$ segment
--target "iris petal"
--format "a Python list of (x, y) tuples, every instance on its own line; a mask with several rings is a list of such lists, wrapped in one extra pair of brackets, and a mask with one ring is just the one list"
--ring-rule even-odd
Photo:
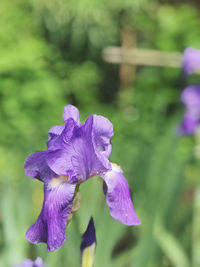
[(91, 115), (81, 127), (74, 127), (73, 132), (71, 139), (66, 137), (63, 130), (62, 136), (63, 138), (62, 146), (58, 150), (54, 151), (48, 151), (46, 159), (47, 163), (52, 170), (59, 175), (67, 175), (69, 171), (73, 170), (75, 175), (83, 180), (87, 179), (92, 175), (101, 174), (107, 171), (110, 167), (110, 163), (107, 159), (105, 162), (103, 155), (99, 155), (94, 146), (92, 141), (94, 137), (93, 128), (93, 116)]
[(44, 184), (44, 201), (42, 210), (36, 222), (29, 229), (26, 233), (26, 238), (29, 242), (34, 243), (47, 242), (47, 250), (50, 251), (58, 249), (65, 241), (65, 229), (68, 217), (71, 213), (74, 194), (76, 185), (67, 183), (62, 181), (66, 178), (64, 178), (53, 178), (49, 184)]
[(46, 181), (51, 178), (55, 176), (55, 174), (48, 166), (45, 160), (46, 154), (48, 152), (44, 151), (40, 151), (42, 152), (37, 152), (32, 154), (27, 157), (24, 167), (26, 171), (25, 172), (27, 175), (33, 178), (36, 178), (42, 181)]
[(68, 105), (64, 107), (63, 120), (66, 122), (69, 118), (73, 118), (75, 122), (79, 125), (80, 124), (79, 113), (78, 109), (74, 106), (69, 104), (70, 105)]
[(13, 264), (12, 267), (45, 267), (45, 265), (44, 265), (42, 260), (39, 256), (35, 261), (33, 261), (30, 259), (25, 259), (22, 263), (18, 264)]
[(124, 224), (129, 225), (136, 225), (140, 224), (140, 221), (137, 216), (133, 206), (130, 193), (128, 184), (125, 178), (122, 173), (121, 169), (117, 168), (118, 167), (113, 167), (111, 171), (107, 172), (102, 178), (104, 179), (104, 192), (106, 196), (107, 203), (109, 207), (111, 216), (115, 219)]
[(62, 132), (64, 128), (64, 125), (58, 125), (54, 126), (50, 129), (48, 133), (51, 134), (56, 135), (60, 135)]
[(49, 133), (48, 131), (49, 137), (47, 142), (47, 146), (48, 148), (51, 147), (54, 143), (54, 142), (57, 138), (63, 131), (65, 127), (64, 125), (56, 125), (58, 126), (53, 126), (49, 131)]
[(93, 115), (93, 133), (95, 149), (97, 153), (101, 155), (101, 158), (104, 157), (104, 161), (108, 159), (112, 150), (112, 147), (110, 143), (110, 139), (112, 138), (113, 134), (113, 126), (111, 122), (106, 118), (102, 116), (98, 115)]

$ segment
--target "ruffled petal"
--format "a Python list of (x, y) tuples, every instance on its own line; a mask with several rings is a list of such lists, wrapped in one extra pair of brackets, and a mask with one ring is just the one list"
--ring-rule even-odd
[(124, 176), (120, 167), (112, 165), (112, 170), (108, 172), (102, 177), (104, 180), (104, 192), (106, 196), (107, 203), (109, 207), (111, 216), (115, 219), (124, 224), (129, 225), (136, 225), (140, 224), (140, 221), (137, 216), (135, 212), (131, 198), (131, 197), (128, 184)]
[(65, 229), (68, 217), (71, 213), (74, 194), (76, 185), (65, 182), (66, 177), (58, 177), (52, 179), (49, 183), (44, 185), (44, 201), (42, 210), (36, 222), (29, 229), (26, 233), (26, 239), (30, 242), (35, 244), (38, 243), (43, 242), (47, 243), (47, 250), (52, 251), (57, 249), (62, 246), (65, 241)]
[(105, 161), (101, 158), (100, 158), (96, 152), (94, 145), (93, 139), (94, 135), (93, 130), (94, 120), (94, 116), (90, 115), (84, 124), (81, 128), (77, 129), (77, 131), (75, 134), (76, 138), (73, 139), (72, 145), (74, 149), (75, 152), (72, 158), (72, 164), (75, 171), (77, 175), (81, 177), (84, 180), (92, 176), (102, 174), (110, 169), (110, 163), (109, 161)]
[(98, 115), (93, 115), (93, 121), (94, 119), (93, 127), (93, 131), (94, 141), (96, 152), (107, 158), (109, 158), (111, 151), (112, 151), (112, 147), (110, 143), (110, 139), (112, 138), (113, 134), (113, 126), (111, 122), (106, 118), (102, 116)]
[(61, 134), (65, 127), (64, 125), (55, 125), (57, 126), (53, 126), (49, 131), (48, 134), (56, 135), (56, 136)]
[(55, 151), (48, 151), (46, 159), (47, 163), (52, 170), (59, 175), (68, 175), (68, 171), (73, 171), (75, 176), (79, 177), (81, 181), (85, 180), (91, 176), (97, 174), (101, 174), (109, 170), (110, 166), (110, 162), (108, 160), (106, 161), (99, 157), (95, 150), (94, 145), (92, 141), (93, 135), (93, 116), (91, 115), (84, 124), (80, 127), (74, 127), (73, 131), (73, 135), (68, 138), (64, 134), (63, 130), (62, 136), (63, 140), (61, 148)]
[(40, 151), (42, 152), (37, 152), (32, 154), (28, 156), (25, 162), (24, 169), (25, 167), (25, 173), (29, 176), (33, 178), (36, 178), (42, 181), (46, 181), (51, 178), (55, 176), (55, 173), (50, 169), (45, 160), (46, 154), (48, 152), (44, 151)]
[(51, 146), (57, 138), (57, 137), (61, 135), (65, 127), (64, 125), (56, 125), (58, 126), (53, 126), (49, 131), (49, 133), (48, 131), (49, 137), (47, 143), (47, 147), (50, 148)]
[[(64, 144), (69, 142), (73, 135), (74, 128), (76, 125), (76, 124), (73, 118), (69, 118), (66, 122), (65, 126), (53, 129), (54, 130), (54, 133), (51, 133), (50, 131), (50, 137), (48, 141), (47, 140), (48, 151), (54, 151), (63, 147)], [(56, 130), (57, 132), (56, 134), (55, 132)], [(58, 127), (57, 125), (56, 127)], [(59, 133), (61, 134), (58, 134)]]
[(79, 125), (80, 124), (79, 113), (78, 109), (74, 106), (69, 104), (70, 105), (68, 105), (64, 107), (63, 120), (66, 122), (69, 118), (73, 118), (75, 122)]

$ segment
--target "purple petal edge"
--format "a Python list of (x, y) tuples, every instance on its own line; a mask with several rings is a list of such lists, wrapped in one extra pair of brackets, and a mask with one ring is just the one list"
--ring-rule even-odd
[(64, 107), (63, 117), (63, 121), (67, 122), (66, 121), (70, 118), (73, 118), (75, 122), (79, 125), (80, 124), (79, 113), (78, 109), (74, 106), (70, 104)]
[(110, 215), (115, 219), (124, 224), (129, 225), (137, 225), (141, 224), (141, 223), (135, 212), (131, 198), (131, 197), (128, 184), (119, 167), (113, 167), (112, 170), (106, 173), (103, 178), (105, 183), (104, 184), (104, 192), (106, 195), (106, 200), (110, 210)]
[(53, 182), (48, 184), (45, 184), (44, 188), (44, 192), (45, 196), (42, 210), (36, 222), (30, 227), (26, 233), (26, 239), (31, 243), (36, 244), (42, 242), (47, 243), (47, 251), (52, 251), (60, 248), (65, 241), (66, 237), (65, 236), (65, 229), (68, 217), (71, 213), (74, 194), (76, 185), (71, 184), (56, 180), (58, 178), (54, 178)]

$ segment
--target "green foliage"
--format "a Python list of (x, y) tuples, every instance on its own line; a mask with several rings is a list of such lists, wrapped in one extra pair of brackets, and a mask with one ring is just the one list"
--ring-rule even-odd
[[(155, 0), (96, 1), (80, 0), (76, 1), (54, 0), (14, 0), (0, 2), (0, 112), (1, 116), (0, 127), (0, 168), (1, 172), (0, 181), (1, 188), (0, 193), (0, 266), (8, 266), (27, 257), (35, 258), (40, 255), (49, 266), (79, 266), (80, 255), (79, 248), (81, 236), (85, 229), (91, 215), (93, 215), (97, 232), (97, 250), (95, 266), (116, 267), (132, 266), (136, 267), (187, 266), (192, 262), (192, 258), (196, 259), (197, 249), (192, 251), (192, 240), (191, 226), (198, 228), (191, 219), (199, 210), (193, 209), (193, 193), (200, 173), (193, 159), (194, 139), (187, 137), (176, 136), (176, 127), (180, 122), (183, 112), (183, 108), (180, 103), (180, 94), (186, 83), (181, 74), (181, 69), (157, 68), (148, 67), (138, 68), (136, 78), (125, 92), (119, 92), (119, 67), (103, 62), (101, 55), (102, 49), (109, 45), (119, 45), (121, 28), (128, 24), (137, 30), (138, 47), (182, 52), (187, 45), (199, 48), (199, 28), (200, 22), (199, 13), (195, 7), (188, 4), (172, 5), (162, 4)], [(112, 141), (113, 149), (111, 160), (120, 164), (129, 183), (136, 210), (142, 222), (140, 227), (127, 227), (115, 221), (110, 217), (102, 189), (102, 180), (95, 178), (80, 186), (82, 197), (81, 208), (74, 214), (72, 220), (67, 227), (67, 241), (61, 249), (52, 253), (47, 253), (44, 244), (32, 245), (25, 240), (25, 231), (33, 223), (40, 211), (43, 199), (42, 184), (25, 176), (23, 166), (24, 161), (28, 154), (44, 149), (48, 131), (52, 125), (61, 124), (63, 107), (68, 103), (75, 104), (80, 110), (82, 121), (91, 113), (102, 114), (109, 118), (114, 123), (115, 133)], [(125, 105), (123, 110), (119, 110), (121, 100)], [(200, 79), (193, 75), (188, 82)]]

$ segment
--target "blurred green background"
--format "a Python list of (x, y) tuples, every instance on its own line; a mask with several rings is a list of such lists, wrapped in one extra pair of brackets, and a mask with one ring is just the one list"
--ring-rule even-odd
[[(199, 1), (131, 0), (95, 0), (91, 1), (87, 0), (14, 0), (0, 2), (0, 145), (0, 267), (9, 266), (28, 257), (34, 259), (39, 255), (51, 267), (74, 267), (79, 266), (80, 260), (79, 246), (82, 234), (85, 230), (91, 214), (94, 218), (97, 234), (97, 249), (95, 267), (156, 267), (169, 266), (179, 267), (200, 266), (199, 253), (200, 232), (198, 228), (199, 220), (198, 194), (196, 190), (199, 178), (199, 168), (193, 154), (195, 142), (193, 137), (177, 136), (176, 129), (182, 118), (184, 108), (180, 102), (180, 94), (186, 84), (196, 83), (200, 79), (196, 74), (187, 79), (183, 77), (181, 68), (137, 67), (136, 76), (124, 90), (120, 90), (119, 65), (114, 65), (104, 62), (102, 58), (102, 49), (108, 46), (120, 46), (123, 28), (127, 26), (136, 32), (137, 47), (142, 48), (181, 52), (189, 45), (200, 49), (200, 22)], [(47, 253), (45, 244), (31, 245), (25, 239), (25, 232), (36, 219), (40, 211), (43, 199), (43, 183), (25, 176), (23, 167), (25, 159), (30, 153), (44, 149), (48, 131), (52, 125), (62, 124), (63, 106), (71, 103), (79, 108), (82, 121), (90, 114), (101, 114), (109, 118), (114, 125), (115, 134), (112, 140), (113, 148), (110, 160), (121, 165), (129, 183), (135, 208), (143, 225), (135, 227), (127, 227), (114, 220), (109, 214), (102, 188), (102, 182), (98, 177), (81, 185), (82, 202), (81, 207), (74, 215), (66, 230), (67, 241), (58, 251)]]

